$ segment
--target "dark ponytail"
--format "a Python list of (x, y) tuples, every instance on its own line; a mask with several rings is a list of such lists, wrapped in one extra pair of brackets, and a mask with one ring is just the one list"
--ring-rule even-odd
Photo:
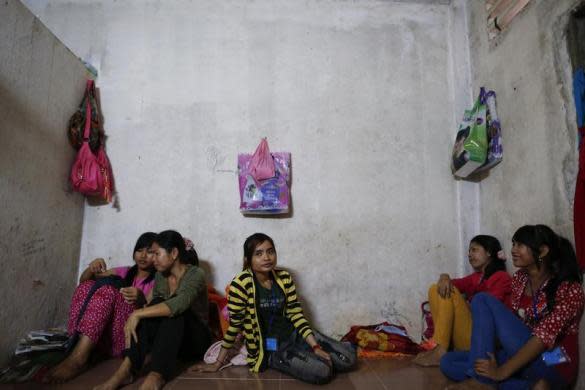
[[(156, 233), (150, 232), (146, 232), (141, 235), (138, 239), (135, 245), (133, 252), (133, 257), (136, 252), (146, 248), (147, 250), (151, 245), (156, 237)], [(132, 286), (134, 280), (138, 272), (138, 267), (135, 263), (129, 270), (126, 275), (123, 281), (123, 287), (127, 287)], [(145, 280), (140, 284), (144, 285), (153, 280), (155, 276), (156, 270), (154, 267), (150, 267), (149, 274)]]
[(181, 263), (186, 264), (194, 264), (198, 263), (198, 259), (197, 254), (194, 249), (187, 252), (184, 239), (181, 234), (176, 231), (172, 230), (167, 230), (158, 234), (154, 240), (160, 247), (164, 249), (169, 253), (175, 248), (177, 249), (178, 253), (178, 258)]
[[(548, 307), (551, 311), (555, 303), (555, 297), (557, 289), (562, 282), (571, 282), (582, 283), (582, 275), (579, 269), (575, 252), (573, 246), (569, 240), (556, 234), (551, 228), (545, 225), (525, 225), (517, 230), (513, 237), (513, 242), (517, 242), (525, 245), (530, 249), (538, 267), (546, 267), (551, 277), (544, 290), (546, 295)], [(545, 245), (549, 250), (546, 256), (540, 257), (540, 248)]]

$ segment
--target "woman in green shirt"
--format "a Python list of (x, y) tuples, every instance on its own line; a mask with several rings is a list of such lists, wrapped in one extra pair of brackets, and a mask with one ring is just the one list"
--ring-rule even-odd
[(134, 376), (142, 367), (147, 354), (151, 355), (151, 369), (141, 386), (145, 388), (161, 388), (174, 372), (177, 358), (184, 360), (200, 360), (211, 343), (211, 333), (207, 324), (208, 308), (206, 280), (204, 270), (193, 264), (198, 261), (188, 254), (183, 237), (177, 231), (167, 230), (158, 234), (150, 249), (154, 255), (154, 265), (157, 271), (151, 304), (145, 308), (134, 311), (125, 325), (126, 347), (122, 364), (110, 379), (95, 389), (115, 389), (132, 381)]

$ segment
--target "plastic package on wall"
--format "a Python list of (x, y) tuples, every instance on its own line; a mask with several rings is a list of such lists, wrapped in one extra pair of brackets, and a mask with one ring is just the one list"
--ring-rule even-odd
[(256, 180), (252, 172), (252, 161), (253, 155), (249, 154), (238, 154), (238, 173), (240, 196), (240, 211), (244, 214), (285, 214), (289, 212), (290, 200), (290, 181), (291, 155), (287, 152), (276, 152), (270, 154), (274, 163), (274, 176), (263, 180)]

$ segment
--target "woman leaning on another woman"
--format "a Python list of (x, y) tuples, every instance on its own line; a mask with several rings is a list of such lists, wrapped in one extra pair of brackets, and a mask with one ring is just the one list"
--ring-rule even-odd
[(183, 237), (175, 231), (169, 230), (159, 233), (154, 239), (150, 249), (154, 255), (154, 265), (157, 270), (153, 292), (153, 299), (149, 305), (132, 313), (125, 325), (126, 349), (123, 354), (124, 360), (112, 377), (96, 389), (116, 389), (131, 382), (143, 366), (147, 354), (151, 355), (150, 370), (140, 389), (161, 389), (175, 371), (177, 358), (188, 360), (200, 360), (211, 343), (211, 333), (207, 325), (208, 309), (206, 281), (204, 271), (196, 265), (198, 259), (188, 254)]
[(448, 387), (452, 389), (489, 389), (495, 386), (501, 389), (529, 389), (534, 387), (559, 389), (570, 388), (576, 381), (579, 365), (578, 337), (580, 321), (585, 303), (585, 298), (582, 286), (582, 275), (579, 269), (574, 250), (570, 242), (544, 225), (526, 225), (517, 230), (513, 237), (512, 257), (514, 265), (520, 269), (513, 275), (511, 299), (507, 307), (489, 294), (481, 293), (475, 296), (471, 303), (473, 322), (470, 352), (447, 352), (441, 360), (441, 370), (446, 376), (461, 383)]
[(197, 364), (191, 370), (206, 372), (216, 372), (227, 363), (228, 350), (233, 346), (238, 333), (243, 332), (246, 347), (248, 352), (247, 361), (252, 372), (259, 372), (269, 367), (310, 383), (321, 384), (329, 382), (336, 371), (348, 371), (356, 364), (356, 352), (350, 345), (336, 341), (312, 329), (304, 316), (291, 275), (287, 271), (277, 268), (277, 255), (273, 240), (265, 234), (257, 233), (245, 239), (244, 248), (244, 262), (243, 271), (236, 275), (230, 284), (228, 298), (229, 324), (217, 361), (211, 364)]
[[(47, 383), (60, 383), (70, 380), (84, 370), (93, 350), (98, 349), (107, 356), (118, 357), (122, 354), (125, 344), (124, 327), (126, 321), (134, 310), (143, 306), (149, 301), (154, 283), (155, 272), (152, 255), (148, 251), (157, 234), (148, 232), (141, 235), (136, 242), (133, 253), (133, 259), (135, 263), (132, 267), (120, 267), (108, 269), (103, 258), (94, 259), (80, 277), (80, 283), (74, 293), (71, 304), (68, 325), (69, 336), (78, 335), (78, 341), (68, 357), (47, 374), (43, 381)], [(118, 283), (121, 287), (102, 282), (112, 276), (122, 278)], [(85, 312), (81, 312), (85, 305)]]

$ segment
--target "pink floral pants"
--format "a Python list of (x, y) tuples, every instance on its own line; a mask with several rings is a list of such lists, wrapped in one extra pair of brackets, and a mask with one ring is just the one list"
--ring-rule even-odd
[(92, 279), (81, 283), (76, 289), (73, 296), (70, 311), (68, 325), (68, 332), (71, 336), (76, 329), (81, 334), (87, 336), (99, 350), (113, 357), (120, 357), (125, 347), (124, 326), (128, 318), (134, 309), (133, 305), (126, 303), (121, 294), (117, 289), (112, 286), (103, 286), (96, 291), (90, 300), (84, 314), (77, 327), (75, 326), (78, 315), (89, 291), (95, 282)]

